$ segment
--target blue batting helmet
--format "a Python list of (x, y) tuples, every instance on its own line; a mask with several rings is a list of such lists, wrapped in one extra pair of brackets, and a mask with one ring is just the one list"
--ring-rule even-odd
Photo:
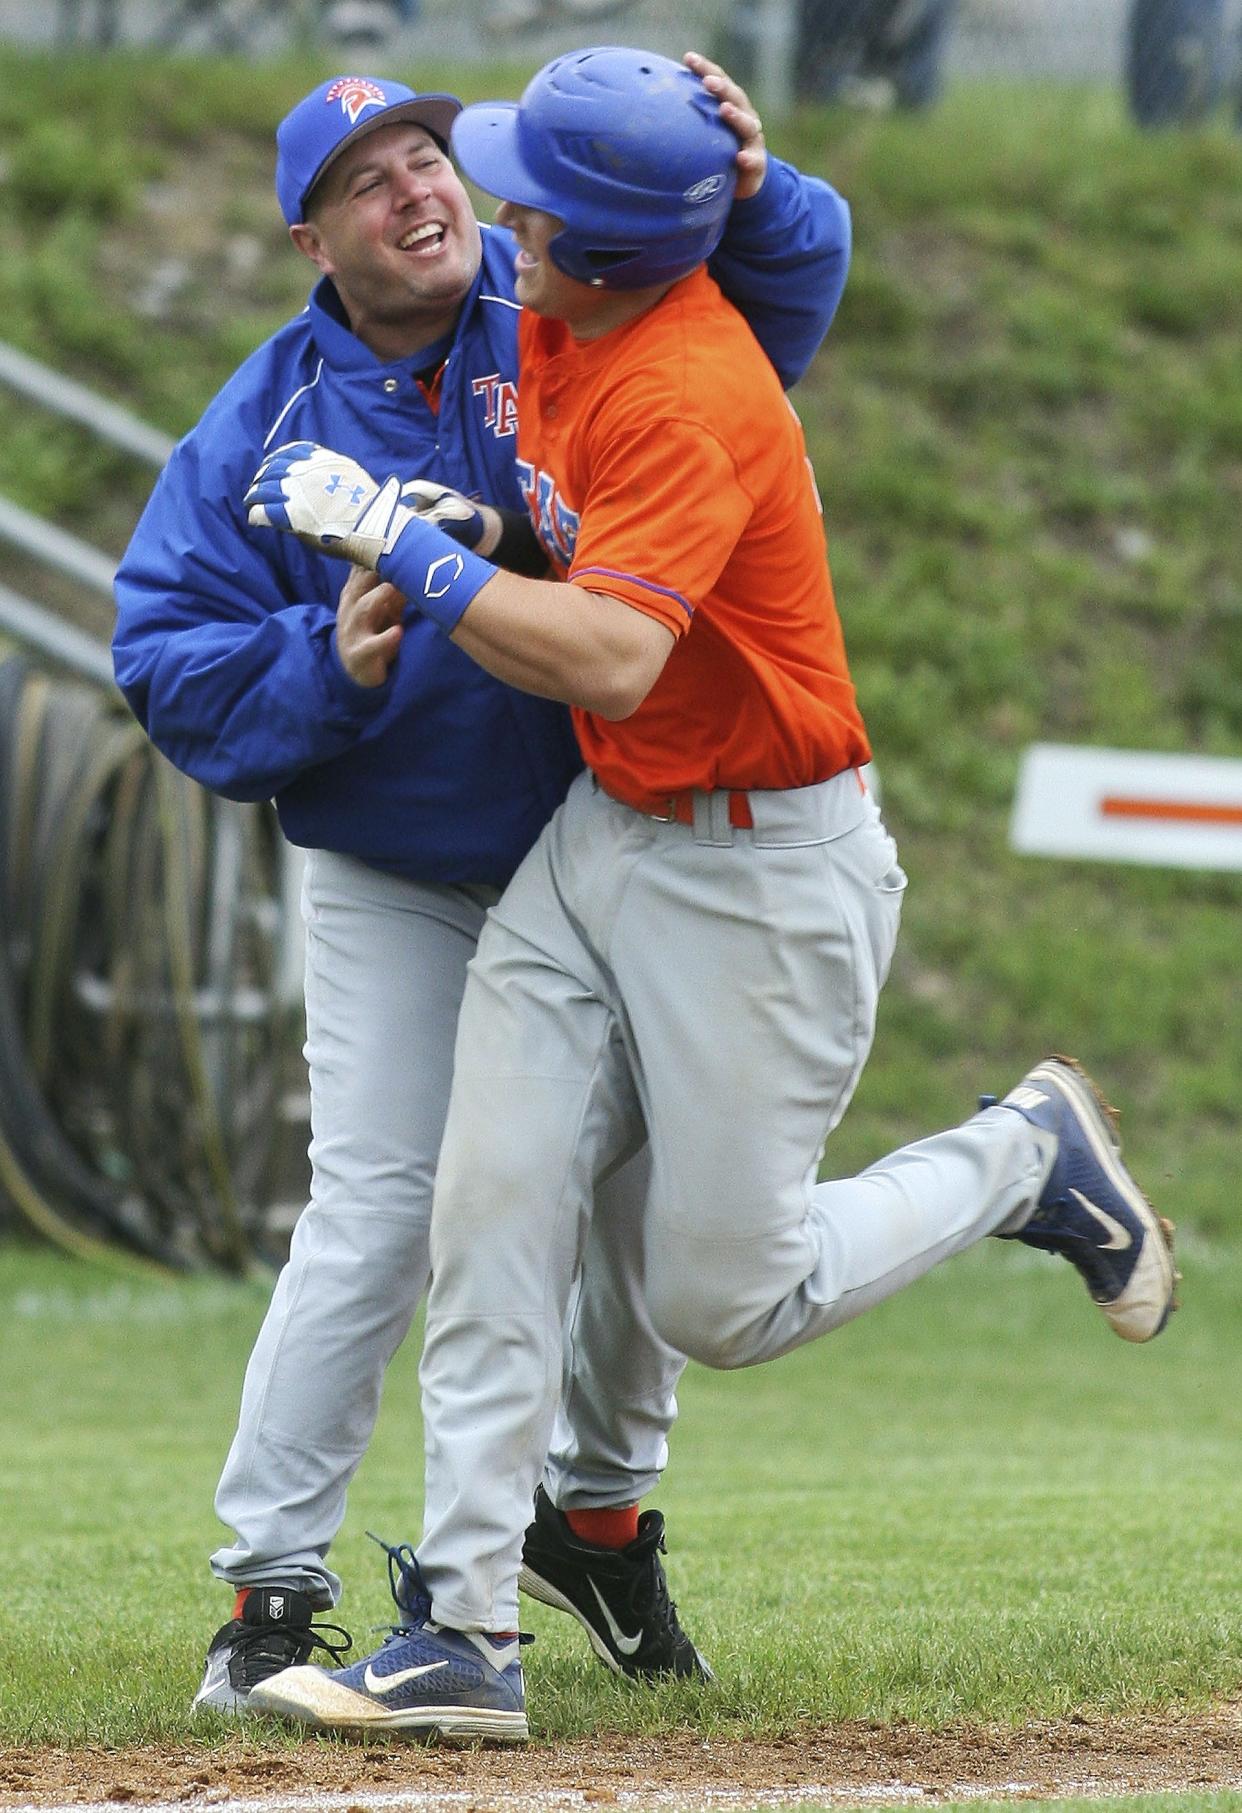
[(634, 49), (603, 47), (568, 54), (551, 61), (530, 81), (519, 103), (484, 103), (467, 107), (452, 125), (452, 148), (464, 172), (482, 188), (504, 200), (553, 214), (565, 223), (548, 247), (553, 263), (570, 278), (612, 289), (634, 289), (678, 280), (708, 258), (721, 239), (735, 189), (738, 140), (720, 118), (718, 104), (691, 70), (663, 56)]

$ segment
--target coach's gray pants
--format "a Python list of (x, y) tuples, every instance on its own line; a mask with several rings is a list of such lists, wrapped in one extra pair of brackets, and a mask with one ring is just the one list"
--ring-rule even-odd
[[(341, 1584), (324, 1559), (344, 1516), (346, 1492), (374, 1429), (384, 1373), (426, 1288), (432, 1191), (450, 1089), (454, 1038), (467, 969), (495, 889), (424, 885), (385, 875), (346, 857), (311, 851), (305, 873), (307, 1056), (311, 1091), (311, 1201), (301, 1216), (246, 1372), (239, 1424), (218, 1488), (215, 1510), (237, 1539), (211, 1557), (215, 1573), (238, 1586), (257, 1582), (295, 1586), (322, 1606), (337, 1602)], [(556, 1428), (546, 1474), (550, 1492), (562, 1507), (634, 1502), (654, 1487), (665, 1464), (683, 1358), (653, 1336), (642, 1300), (640, 1216), (649, 1167), (645, 1150), (599, 1189), (600, 1209), (586, 1287), (573, 1309), (568, 1413)], [(503, 1170), (500, 1120), (476, 1135)]]
[(874, 807), (851, 772), (814, 788), (752, 796), (755, 831), (731, 831), (715, 798), (693, 828), (652, 820), (610, 801), (583, 775), (489, 918), (466, 987), (432, 1226), (432, 1276), (422, 1370), (427, 1459), (426, 1523), (420, 1555), (439, 1621), (456, 1628), (514, 1629), (520, 1541), (558, 1401), (563, 1311), (589, 1234), (591, 1177), (648, 1129), (654, 1169), (645, 1225), (646, 1301), (664, 1339), (712, 1367), (739, 1367), (772, 1358), (849, 1320), (956, 1251), (1029, 1212), (1052, 1160), (1052, 1144), (1012, 1110), (994, 1109), (890, 1156), (852, 1180), (815, 1184), (824, 1138), (845, 1112), (872, 1042), (878, 998), (893, 952), (905, 879)]

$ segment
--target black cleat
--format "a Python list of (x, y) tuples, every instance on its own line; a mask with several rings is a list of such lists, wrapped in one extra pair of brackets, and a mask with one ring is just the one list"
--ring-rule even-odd
[(536, 1494), (534, 1519), (526, 1531), (519, 1586), (528, 1596), (571, 1614), (582, 1624), (597, 1655), (612, 1671), (638, 1678), (673, 1676), (714, 1680), (712, 1669), (680, 1626), (659, 1556), (664, 1550), (664, 1519), (658, 1511), (648, 1510), (640, 1516), (638, 1537), (622, 1549), (607, 1548), (580, 1540), (540, 1485)]
[(205, 1707), (233, 1716), (245, 1714), (252, 1689), (284, 1669), (306, 1663), (314, 1649), (322, 1648), (338, 1661), (352, 1645), (348, 1633), (336, 1626), (313, 1626), (310, 1599), (295, 1590), (277, 1587), (250, 1588), (241, 1606), (241, 1615), (224, 1625), (213, 1637), (207, 1653), (203, 1680), (192, 1704), (192, 1712)]

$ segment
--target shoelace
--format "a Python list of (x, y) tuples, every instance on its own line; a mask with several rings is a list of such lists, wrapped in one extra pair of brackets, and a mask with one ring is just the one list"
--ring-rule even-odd
[(644, 1623), (677, 1628), (676, 1605), (668, 1593), (666, 1578), (662, 1570), (653, 1564), (650, 1569), (645, 1569), (635, 1582), (630, 1597), (631, 1607)]
[[(381, 1647), (411, 1634), (431, 1622), (431, 1599), (418, 1562), (416, 1552), (411, 1544), (390, 1545), (373, 1532), (367, 1531), (367, 1535), (385, 1551), (387, 1557), (391, 1594), (399, 1612), (405, 1614), (405, 1621), (389, 1627), (389, 1633)], [(518, 1644), (524, 1647), (535, 1641), (531, 1633), (519, 1633)]]
[(240, 1652), (239, 1673), (244, 1684), (252, 1686), (275, 1670), (261, 1668), (265, 1661), (282, 1667), (304, 1664), (316, 1648), (322, 1649), (338, 1663), (352, 1647), (352, 1637), (341, 1627), (330, 1625), (312, 1625), (300, 1628), (274, 1624), (262, 1624), (241, 1630), (235, 1639), (234, 1652)]
[(404, 1614), (404, 1622), (390, 1627), (390, 1635), (404, 1635), (430, 1621), (431, 1602), (413, 1546), (407, 1543), (391, 1545), (373, 1532), (367, 1531), (367, 1535), (386, 1552), (391, 1595), (399, 1612)]
[(626, 1591), (627, 1604), (636, 1617), (645, 1624), (661, 1624), (674, 1631), (679, 1631), (676, 1603), (669, 1596), (666, 1576), (656, 1557), (667, 1552), (662, 1534), (657, 1536), (653, 1532), (637, 1540), (644, 1552), (634, 1558), (638, 1563)]

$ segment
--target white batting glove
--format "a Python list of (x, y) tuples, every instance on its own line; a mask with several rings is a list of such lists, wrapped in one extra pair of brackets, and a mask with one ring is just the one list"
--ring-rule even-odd
[(344, 558), (362, 567), (377, 571), (380, 558), (390, 551), (416, 513), (401, 503), (401, 479), (392, 475), (379, 484), (357, 461), (311, 442), (301, 441), (282, 445), (264, 460), (243, 500), (250, 525), (285, 530), (316, 550)]
[(429, 480), (417, 479), (405, 482), (401, 490), (401, 501), (412, 509), (422, 521), (433, 523), (460, 544), (471, 549), (478, 549), (487, 532), (488, 524), (482, 507), (454, 489)]
[(309, 546), (374, 571), (397, 587), (411, 604), (449, 634), (481, 588), (495, 577), (496, 568), (401, 500), (402, 480), (392, 475), (379, 485), (357, 461), (311, 442), (293, 442), (276, 450), (261, 465), (243, 499), (250, 525), (288, 531)]

